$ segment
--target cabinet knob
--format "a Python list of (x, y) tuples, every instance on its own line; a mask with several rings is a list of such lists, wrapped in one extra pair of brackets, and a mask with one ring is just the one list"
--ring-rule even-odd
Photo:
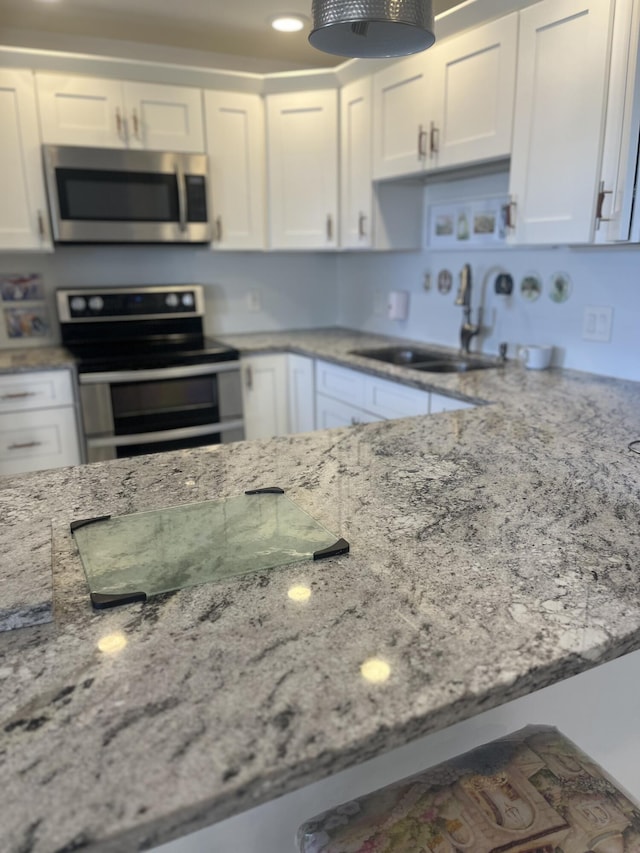
[(116, 107), (115, 114), (117, 135), (122, 139), (123, 137), (123, 121), (121, 113), (119, 107)]
[(38, 232), (41, 240), (44, 240), (46, 238), (45, 219), (42, 210), (38, 210), (37, 214)]
[(36, 396), (36, 392), (15, 392), (13, 393), (8, 393), (1, 395), (0, 399), (5, 400), (11, 400), (22, 399), (27, 398), (32, 396)]
[(252, 390), (253, 386), (253, 380), (252, 369), (251, 365), (247, 365), (246, 368), (245, 374), (246, 386), (248, 390)]
[(440, 131), (433, 121), (431, 122), (430, 129), (429, 140), (430, 156), (432, 157), (439, 153)]
[(137, 110), (133, 108), (132, 115), (132, 119), (133, 133), (136, 138), (140, 141), (140, 128)]
[(514, 230), (516, 226), (517, 203), (513, 198), (502, 208), (505, 227), (510, 230)]
[(595, 223), (596, 230), (598, 230), (602, 222), (607, 222), (611, 221), (611, 218), (603, 217), (603, 206), (606, 195), (612, 195), (613, 191), (608, 191), (604, 189), (605, 185), (604, 181), (601, 181), (599, 187)]
[(9, 445), (7, 449), (11, 451), (14, 450), (28, 449), (37, 447), (42, 445), (42, 442), (34, 441), (29, 442), (21, 443), (16, 443)]
[(223, 239), (223, 224), (221, 216), (217, 216), (215, 220), (215, 238), (217, 242), (221, 242)]
[(358, 237), (362, 238), (366, 237), (366, 227), (367, 216), (361, 212), (358, 218)]
[(331, 214), (328, 214), (326, 222), (326, 234), (328, 242), (333, 240), (333, 218)]

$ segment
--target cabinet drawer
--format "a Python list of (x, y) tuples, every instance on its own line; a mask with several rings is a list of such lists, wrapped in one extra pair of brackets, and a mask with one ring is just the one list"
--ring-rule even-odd
[(377, 414), (386, 419), (398, 418), (429, 413), (429, 393), (403, 385), (399, 383), (367, 376), (365, 380), (365, 409)]
[(365, 407), (365, 384), (366, 374), (319, 360), (316, 363), (316, 392), (358, 407)]
[(359, 424), (376, 422), (382, 418), (359, 408), (317, 393), (316, 398), (316, 429), (326, 429)]
[(74, 400), (71, 372), (67, 370), (55, 370), (23, 373), (0, 376), (0, 412), (13, 412), (72, 405)]
[(72, 406), (48, 411), (28, 413), (0, 414), (0, 474), (14, 474), (62, 466), (80, 464), (80, 459), (75, 411)]

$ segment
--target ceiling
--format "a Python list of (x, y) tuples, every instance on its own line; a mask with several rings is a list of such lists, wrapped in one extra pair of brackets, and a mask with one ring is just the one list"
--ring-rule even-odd
[[(277, 63), (283, 67), (300, 68), (329, 67), (345, 60), (320, 53), (307, 43), (309, 28), (297, 34), (284, 34), (273, 31), (267, 24), (268, 17), (283, 12), (300, 13), (310, 18), (311, 0), (57, 0), (51, 3), (40, 0), (0, 0), (0, 41), (16, 43), (16, 34), (21, 34), (24, 46), (29, 46), (29, 33), (39, 36), (34, 46), (42, 46), (43, 33), (51, 39), (64, 37), (74, 39), (81, 44), (82, 40), (110, 39), (185, 50), (245, 57)], [(434, 0), (434, 12), (438, 14), (458, 4), (461, 0)], [(1, 38), (12, 34), (13, 38)]]

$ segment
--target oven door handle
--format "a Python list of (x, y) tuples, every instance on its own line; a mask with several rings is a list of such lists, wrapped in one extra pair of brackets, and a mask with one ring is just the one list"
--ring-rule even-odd
[(238, 361), (221, 362), (149, 369), (140, 369), (124, 371), (113, 371), (80, 373), (79, 378), (80, 384), (112, 384), (184, 378), (222, 373), (241, 369)]
[(87, 446), (95, 448), (100, 447), (113, 447), (143, 444), (151, 444), (204, 436), (211, 434), (223, 434), (224, 432), (244, 428), (244, 422), (241, 418), (213, 424), (208, 424), (200, 426), (179, 428), (175, 429), (127, 435), (91, 437), (87, 439)]

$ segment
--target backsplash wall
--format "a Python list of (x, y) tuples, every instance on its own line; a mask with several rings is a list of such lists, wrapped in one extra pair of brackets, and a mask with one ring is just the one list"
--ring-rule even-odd
[[(339, 321), (341, 325), (458, 347), (462, 308), (454, 304), (462, 265), (470, 262), (473, 274), (473, 323), (476, 321), (483, 277), (489, 272), (485, 304), (485, 325), (492, 327), (482, 343), (482, 352), (497, 353), (500, 341), (509, 342), (511, 355), (516, 344), (552, 344), (558, 348), (556, 361), (566, 367), (640, 381), (640, 246), (572, 249), (567, 248), (478, 250), (472, 251), (429, 251), (408, 253), (340, 255), (338, 261), (340, 302)], [(585, 306), (613, 307), (612, 339), (607, 343), (583, 340), (583, 319)], [(389, 321), (385, 308), (388, 292), (395, 289), (410, 291), (409, 318), (405, 321)], [(549, 296), (551, 278), (558, 272), (566, 273), (572, 281), (571, 295), (565, 303), (556, 304)], [(535, 302), (526, 302), (520, 291), (521, 280), (534, 271), (542, 280), (543, 292)], [(512, 297), (498, 296), (493, 291), (493, 283), (499, 268), (510, 272), (515, 280)], [(438, 274), (443, 269), (451, 270), (454, 284), (448, 294), (439, 293), (437, 284)], [(430, 274), (431, 288), (425, 291), (423, 284), (426, 273)], [(477, 339), (471, 348), (478, 349)]]
[(4, 318), (0, 319), (0, 346), (36, 345), (60, 339), (55, 319), (54, 290), (63, 287), (91, 287), (119, 285), (203, 283), (206, 287), (206, 330), (209, 335), (253, 331), (320, 327), (336, 324), (338, 299), (335, 255), (310, 253), (213, 253), (207, 249), (187, 247), (83, 247), (60, 247), (52, 254), (11, 253), (0, 255), (0, 274), (40, 273), (43, 277), (52, 325), (51, 339), (7, 339)]

